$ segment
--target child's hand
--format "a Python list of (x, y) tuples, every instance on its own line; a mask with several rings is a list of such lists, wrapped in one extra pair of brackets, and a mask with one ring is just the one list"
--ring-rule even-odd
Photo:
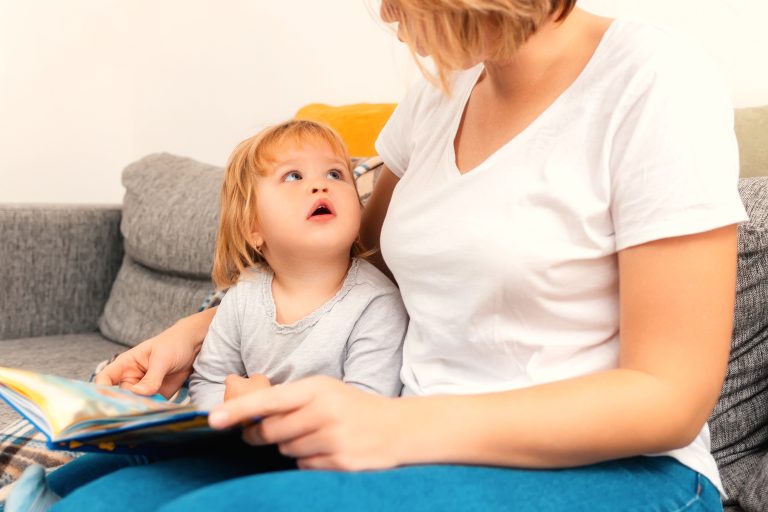
[(225, 381), (225, 391), (224, 400), (227, 401), (256, 390), (270, 387), (270, 383), (266, 376), (259, 374), (254, 374), (247, 378), (242, 377), (233, 373), (227, 377)]

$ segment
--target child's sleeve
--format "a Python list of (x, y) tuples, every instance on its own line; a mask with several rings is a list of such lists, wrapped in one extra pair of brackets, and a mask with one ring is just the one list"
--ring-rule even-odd
[(400, 371), (402, 364), (402, 346), (408, 323), (408, 317), (398, 291), (393, 286), (393, 290), (374, 297), (364, 310), (352, 331), (347, 344), (347, 350), (343, 368), (343, 381), (363, 390), (387, 396), (399, 396), (401, 389)]
[(238, 306), (238, 286), (234, 286), (224, 297), (216, 312), (200, 351), (194, 363), (189, 388), (191, 401), (201, 409), (208, 409), (223, 402), (226, 377), (232, 373), (245, 377), (246, 373), (240, 350), (241, 328)]

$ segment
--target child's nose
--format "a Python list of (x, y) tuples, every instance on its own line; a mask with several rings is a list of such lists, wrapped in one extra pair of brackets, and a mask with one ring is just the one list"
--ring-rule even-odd
[(312, 189), (311, 188), (313, 194), (315, 193), (322, 192), (326, 192), (328, 191), (328, 187), (324, 185), (322, 186), (313, 186)]

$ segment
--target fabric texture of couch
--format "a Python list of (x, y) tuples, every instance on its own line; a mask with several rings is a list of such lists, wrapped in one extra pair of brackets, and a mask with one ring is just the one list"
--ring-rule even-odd
[[(5, 293), (0, 296), (0, 365), (19, 367), (86, 380), (97, 363), (162, 330), (182, 316), (195, 312), (213, 287), (210, 280), (222, 169), (179, 156), (152, 154), (127, 167), (122, 177), (126, 192), (123, 206), (72, 206), (0, 205), (0, 285)], [(726, 503), (732, 511), (768, 511), (768, 304), (768, 177), (742, 178), (738, 186), (751, 220), (739, 227), (738, 292), (732, 351), (723, 393), (710, 420), (713, 448), (729, 498)], [(754, 141), (768, 134), (768, 107), (737, 111), (737, 132), (740, 140)], [(742, 149), (742, 160), (749, 165), (742, 175), (768, 175), (768, 151)], [(4, 404), (0, 404), (0, 428), (17, 418)], [(0, 473), (5, 469), (11, 454), (0, 453)], [(748, 124), (763, 133), (738, 132)]]

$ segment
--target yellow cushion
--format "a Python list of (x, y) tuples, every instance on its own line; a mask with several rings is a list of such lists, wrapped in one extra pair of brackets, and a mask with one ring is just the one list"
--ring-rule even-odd
[(306, 105), (296, 113), (296, 118), (321, 122), (330, 126), (339, 133), (347, 145), (351, 156), (356, 157), (367, 157), (377, 155), (374, 145), (379, 133), (393, 112), (396, 104), (375, 104), (363, 103), (340, 106), (331, 106), (317, 103)]

